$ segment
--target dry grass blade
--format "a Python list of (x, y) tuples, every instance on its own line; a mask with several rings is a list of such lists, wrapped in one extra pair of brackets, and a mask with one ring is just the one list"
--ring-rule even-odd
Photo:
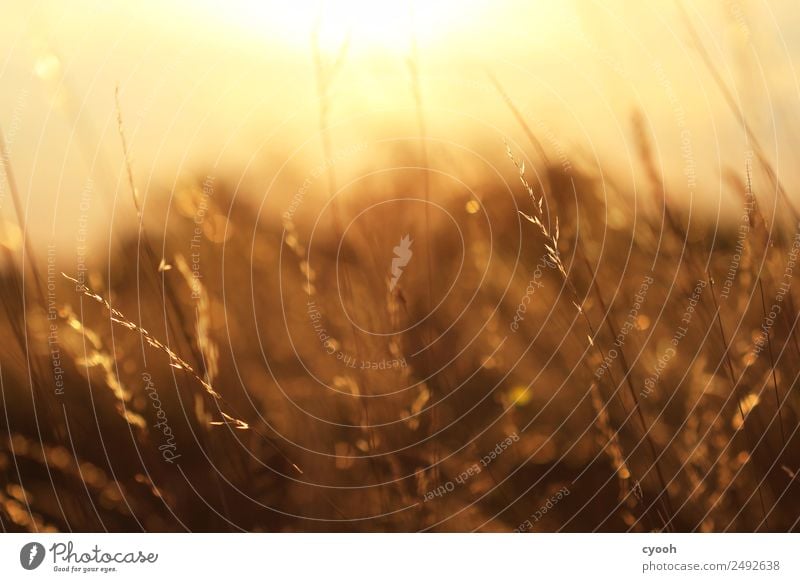
[[(131, 330), (140, 332), (150, 346), (159, 350), (168, 356), (172, 367), (186, 372), (201, 384), (207, 393), (215, 399), (221, 399), (220, 395), (211, 384), (197, 374), (192, 366), (177, 354), (173, 350), (151, 335), (149, 331), (126, 318), (120, 311), (110, 305), (106, 299), (92, 291), (78, 280), (62, 272), (64, 278), (74, 283), (79, 292), (103, 306), (110, 314), (112, 322)], [(241, 428), (249, 428), (248, 424), (241, 420), (237, 420)]]
[(195, 277), (183, 256), (179, 254), (175, 258), (175, 262), (181, 274), (192, 291), (192, 296), (196, 298), (197, 303), (196, 310), (196, 316), (197, 346), (203, 357), (203, 363), (205, 370), (205, 380), (207, 384), (212, 385), (218, 373), (219, 349), (210, 335), (211, 322), (210, 311), (210, 299), (207, 291), (200, 279)]

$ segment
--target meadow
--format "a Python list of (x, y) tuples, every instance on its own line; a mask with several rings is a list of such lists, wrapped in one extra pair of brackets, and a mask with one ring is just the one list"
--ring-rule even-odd
[[(800, 239), (790, 220), (768, 223), (744, 172), (729, 185), (741, 191), (741, 223), (723, 230), (683, 215), (663, 198), (607, 224), (609, 205), (601, 184), (574, 168), (547, 167), (537, 171), (543, 185), (532, 186), (515, 157), (522, 182), (510, 183), (507, 199), (451, 194), (435, 216), (415, 198), (375, 195), (398, 186), (381, 177), (355, 186), (374, 199), (364, 220), (364, 207), (342, 205), (311, 220), (262, 218), (262, 211), (232, 196), (229, 185), (205, 179), (181, 189), (161, 229), (128, 241), (110, 261), (118, 268), (90, 263), (81, 279), (52, 263), (5, 273), (3, 383), (3, 526), (7, 530), (139, 531), (189, 530), (306, 531), (512, 531), (527, 523), (529, 531), (787, 531), (797, 529), (797, 323), (795, 275)], [(393, 252), (405, 235), (412, 238), (410, 257), (391, 290)], [(430, 181), (431, 194), (447, 186)]]
[[(724, 167), (718, 185), (698, 179), (695, 171), (713, 156), (679, 130), (680, 189), (664, 176), (660, 149), (641, 110), (622, 112), (636, 180), (601, 170), (595, 160), (621, 156), (611, 148), (581, 152), (515, 102), (514, 93), (489, 71), (483, 82), (496, 102), (495, 116), (514, 122), (516, 133), (489, 132), (478, 150), (459, 138), (443, 139), (421, 77), (420, 55), (411, 51), (406, 66), (410, 126), (417, 137), (334, 139), (329, 118), (339, 60), (312, 52), (317, 160), (262, 169), (258, 180), (245, 180), (212, 164), (182, 169), (176, 182), (147, 180), (137, 169), (130, 131), (133, 106), (118, 86), (114, 108), (115, 149), (103, 153), (119, 161), (115, 197), (99, 179), (72, 201), (104, 198), (127, 228), (104, 246), (82, 247), (87, 217), (78, 218), (76, 252), (32, 242), (28, 227), (39, 218), (15, 178), (13, 153), (3, 144), (3, 208), (11, 208), (16, 227), (3, 235), (0, 334), (0, 525), (5, 532), (71, 531), (646, 532), (786, 532), (800, 529), (799, 309), (800, 224), (793, 184), (785, 182), (746, 121), (740, 163)], [(687, 200), (716, 198), (722, 190), (728, 206), (699, 212)]]

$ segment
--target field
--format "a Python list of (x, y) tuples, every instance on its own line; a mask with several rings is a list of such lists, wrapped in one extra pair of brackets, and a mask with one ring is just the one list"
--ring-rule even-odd
[[(209, 164), (184, 170), (176, 183), (152, 181), (141, 174), (131, 133), (136, 106), (117, 86), (113, 120), (116, 196), (92, 180), (73, 201), (104, 198), (126, 230), (110, 231), (109, 243), (67, 253), (57, 244), (33, 240), (28, 228), (40, 218), (14, 173), (14, 152), (2, 149), (4, 222), (0, 326), (0, 525), (3, 531), (322, 531), (551, 532), (556, 531), (783, 532), (800, 530), (799, 300), (800, 224), (795, 186), (780, 173), (748, 123), (739, 163), (726, 167), (715, 185), (694, 174), (709, 157), (681, 133), (679, 189), (664, 176), (660, 149), (641, 110), (623, 114), (636, 180), (601, 170), (592, 158), (617, 155), (607, 148), (591, 154), (569, 145), (515, 101), (514, 90), (489, 71), (483, 81), (495, 100), (494, 117), (514, 122), (514, 134), (492, 131), (481, 143), (491, 160), (458, 139), (441, 136), (422, 81), (422, 55), (410, 53), (407, 75), (411, 137), (344, 139), (329, 129), (338, 62), (313, 52), (308, 75), (316, 81), (314, 159), (258, 170), (254, 181)], [(729, 201), (724, 209), (696, 211), (687, 199), (717, 196), (715, 188)], [(722, 79), (711, 83), (724, 97), (727, 89)]]

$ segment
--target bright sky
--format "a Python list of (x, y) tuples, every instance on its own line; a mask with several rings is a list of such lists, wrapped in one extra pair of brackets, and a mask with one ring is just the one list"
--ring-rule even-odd
[[(635, 161), (630, 138), (632, 110), (640, 108), (656, 134), (657, 152), (677, 190), (684, 190), (682, 144), (688, 130), (707, 207), (718, 205), (719, 175), (725, 166), (742, 168), (746, 143), (690, 41), (673, 0), (645, 2), (575, 0), (567, 2), (509, 0), (384, 2), (376, 0), (313, 1), (197, 0), (125, 2), (117, 0), (43, 1), (4, 6), (0, 27), (0, 118), (20, 188), (35, 209), (54, 208), (50, 217), (40, 211), (31, 224), (41, 238), (72, 236), (81, 194), (90, 178), (106, 197), (92, 205), (92, 220), (101, 224), (116, 195), (125, 195), (114, 101), (115, 86), (120, 85), (122, 108), (139, 188), (149, 192), (217, 166), (216, 172), (259, 182), (258, 173), (268, 173), (288, 161), (299, 173), (319, 162), (319, 111), (311, 46), (316, 33), (324, 69), (330, 70), (347, 42), (340, 69), (332, 86), (329, 117), (335, 146), (415, 134), (413, 83), (407, 61), (416, 42), (420, 82), (430, 136), (466, 145), (489, 157), (503, 158), (502, 135), (524, 142), (516, 123), (486, 76), (491, 71), (549, 146), (600, 158), (605, 169), (625, 175)], [(798, 180), (788, 153), (797, 149), (799, 95), (793, 60), (800, 56), (800, 25), (793, 1), (705, 1), (687, 2), (694, 23), (786, 180)], [(10, 204), (3, 184), (0, 211), (8, 219)], [(296, 186), (286, 177), (287, 192)]]

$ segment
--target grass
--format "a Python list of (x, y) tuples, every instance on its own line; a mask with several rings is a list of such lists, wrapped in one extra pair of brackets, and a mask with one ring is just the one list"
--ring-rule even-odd
[[(479, 237), (469, 238), (470, 257), (450, 295), (428, 298), (425, 265), (410, 262), (393, 293), (386, 290), (394, 234), (384, 221), (371, 246), (353, 236), (340, 253), (323, 248), (309, 260), (308, 223), (294, 221), (291, 227), (258, 218), (244, 202), (233, 204), (224, 187), (215, 193), (209, 216), (224, 215), (233, 234), (223, 245), (204, 240), (202, 291), (192, 300), (197, 285), (182, 250), (194, 221), (179, 215), (169, 226), (163, 261), (134, 241), (127, 243), (126, 261), (166, 280), (159, 296), (135, 297), (136, 268), (125, 270), (101, 296), (68, 275), (58, 278), (58, 337), (65, 380), (64, 396), (54, 396), (43, 316), (29, 307), (26, 333), (8, 321), (2, 371), (4, 406), (2, 525), (7, 530), (70, 530), (514, 530), (563, 486), (571, 493), (534, 525), (533, 530), (787, 531), (796, 529), (797, 359), (795, 283), (784, 286), (780, 311), (759, 343), (759, 335), (792, 259), (791, 237), (767, 232), (763, 218), (755, 211), (734, 281), (723, 301), (714, 284), (706, 287), (676, 351), (649, 392), (642, 390), (686, 311), (694, 284), (727, 275), (735, 231), (717, 237), (677, 236), (687, 225), (660, 233), (657, 207), (638, 225), (605, 230), (605, 247), (584, 235), (583, 222), (605, 213), (596, 180), (578, 173), (569, 183), (585, 192), (579, 205), (567, 207), (569, 191), (552, 190), (547, 206), (525, 177), (524, 165), (511, 155), (523, 186), (514, 198), (485, 211), (521, 237), (499, 243), (491, 265), (481, 253)], [(140, 377), (144, 369), (151, 375), (182, 456), (177, 467), (160, 456), (157, 421)], [(439, 497), (424, 502), (424, 493), (453, 479), (512, 432), (521, 436), (488, 470)], [(434, 222), (434, 264), (443, 278), (458, 270), (450, 233)], [(549, 265), (516, 333), (508, 328), (535, 264), (545, 256)], [(631, 329), (619, 334), (642, 274), (650, 272), (654, 280)], [(334, 293), (337, 263), (345, 260), (353, 278), (347, 316)], [(320, 306), (332, 343), (322, 346), (305, 314), (306, 296)], [(9, 271), (2, 289), (7, 313), (19, 312), (19, 275)], [(399, 333), (388, 338), (361, 333), (358, 345), (347, 338), (364, 323), (384, 322)], [(451, 196), (447, 207), (470, 230), (477, 225), (463, 197)], [(626, 252), (661, 234), (660, 268), (650, 269), (652, 255)], [(24, 345), (30, 346), (31, 369), (44, 370), (37, 391), (26, 390)], [(429, 299), (440, 306), (428, 320), (434, 344), (413, 323), (425, 316)], [(198, 207), (199, 186), (183, 192), (187, 208)], [(332, 346), (358, 363), (354, 368), (329, 353)], [(246, 256), (249, 249), (263, 259), (251, 265), (233, 257)], [(560, 168), (548, 168), (550, 184), (558, 184)], [(403, 361), (406, 365), (376, 369), (381, 361)], [(509, 287), (479, 276), (485, 268)], [(385, 259), (386, 277), (370, 272)], [(516, 273), (511, 268), (516, 248), (522, 254)], [(123, 314), (141, 310), (141, 325)], [(674, 261), (689, 252), (697, 261)], [(708, 256), (708, 273), (697, 270)], [(469, 312), (462, 309), (476, 290)], [(595, 373), (608, 360), (607, 373)]]
[[(117, 92), (117, 109), (124, 173), (139, 228), (106, 257), (96, 257), (87, 280), (37, 261), (7, 150), (0, 151), (23, 238), (21, 247), (3, 246), (0, 376), (3, 410), (0, 420), (0, 527), (5, 531), (797, 531), (800, 525), (798, 379), (800, 372), (796, 273), (800, 247), (794, 204), (746, 123), (755, 161), (728, 176), (729, 195), (742, 206), (739, 224), (719, 224), (687, 214), (660, 175), (642, 116), (632, 115), (631, 139), (638, 153), (644, 196), (628, 192), (544, 144), (495, 76), (489, 80), (537, 156), (532, 165), (519, 144), (508, 142), (506, 169), (473, 178), (474, 193), (446, 178), (450, 151), (435, 139), (391, 152), (396, 169), (347, 179), (334, 162), (338, 153), (329, 124), (332, 91), (350, 42), (327, 64), (314, 38), (311, 49), (318, 92), (323, 182), (288, 214), (289, 194), (255, 207), (256, 194), (216, 179), (210, 189), (200, 179), (170, 192), (139, 196)], [(427, 139), (431, 118), (425, 107), (416, 43), (407, 64), (417, 132)], [(414, 239), (397, 284), (390, 284), (392, 251), (402, 239)], [(734, 113), (736, 105), (687, 18), (692, 40)], [(760, 188), (777, 192), (780, 218), (769, 222), (759, 209)]]

